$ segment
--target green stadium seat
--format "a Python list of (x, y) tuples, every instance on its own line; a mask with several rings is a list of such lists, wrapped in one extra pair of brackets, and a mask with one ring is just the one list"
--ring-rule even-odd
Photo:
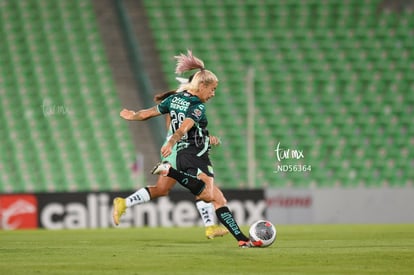
[[(59, 2), (46, 0), (41, 1), (3, 1), (0, 10), (0, 29), (3, 39), (0, 54), (0, 67), (8, 67), (7, 72), (0, 68), (2, 80), (1, 84), (7, 93), (1, 98), (2, 105), (0, 117), (8, 123), (1, 124), (8, 128), (4, 133), (3, 140), (8, 140), (10, 146), (6, 154), (2, 154), (0, 165), (4, 170), (0, 179), (0, 192), (29, 192), (92, 190), (112, 190), (109, 174), (120, 174), (114, 178), (124, 180), (121, 189), (135, 188), (128, 162), (132, 160), (132, 143), (124, 126), (117, 124), (108, 112), (114, 109), (119, 110), (119, 104), (95, 21), (94, 13), (91, 3), (82, 1), (67, 1)], [(25, 110), (26, 120), (16, 119), (15, 109)], [(97, 147), (94, 142), (98, 143), (107, 138), (105, 146)], [(95, 119), (99, 113), (99, 120)], [(117, 146), (123, 142), (123, 146)]]
[[(171, 66), (170, 57), (185, 48), (185, 43), (195, 44), (195, 52), (219, 70), (220, 85), (215, 101), (209, 104), (209, 113), (217, 114), (210, 123), (212, 130), (223, 136), (223, 140), (232, 140), (220, 154), (217, 149), (215, 160), (218, 179), (226, 187), (235, 187), (235, 183), (230, 183), (227, 175), (230, 171), (243, 181), (245, 165), (237, 162), (247, 156), (241, 151), (246, 138), (242, 134), (245, 130), (245, 123), (240, 123), (240, 116), (244, 118), (246, 114), (246, 100), (240, 97), (244, 91), (246, 64), (251, 64), (256, 68), (255, 85), (258, 130), (261, 136), (257, 141), (256, 149), (262, 151), (269, 150), (267, 157), (256, 159), (258, 169), (257, 186), (263, 181), (270, 186), (292, 186), (303, 187), (316, 185), (326, 187), (339, 185), (349, 187), (355, 187), (360, 185), (381, 186), (386, 182), (392, 185), (393, 181), (405, 183), (412, 173), (392, 173), (394, 167), (382, 165), (375, 151), (382, 147), (380, 128), (392, 139), (388, 153), (398, 167), (404, 167), (404, 161), (396, 161), (400, 148), (406, 144), (409, 135), (413, 132), (407, 111), (413, 103), (412, 88), (413, 74), (406, 73), (413, 69), (409, 62), (414, 45), (406, 30), (414, 24), (412, 12), (404, 12), (398, 15), (378, 10), (379, 1), (362, 1), (330, 2), (309, 1), (305, 3), (277, 1), (254, 2), (254, 6), (247, 6), (247, 2), (239, 3), (215, 1), (189, 1), (176, 6), (169, 2), (145, 0), (147, 10), (157, 46), (166, 71)], [(284, 175), (282, 185), (268, 169), (272, 154), (270, 149), (279, 139), (283, 142), (293, 141), (304, 146), (316, 169), (305, 175)], [(186, 29), (186, 42), (178, 44), (174, 38), (183, 29), (179, 18), (184, 11), (191, 15), (195, 23)], [(160, 24), (166, 15), (176, 18), (169, 24)], [(358, 156), (351, 153), (362, 147), (364, 152)], [(403, 160), (409, 162), (410, 157), (407, 153)], [(389, 108), (393, 115), (383, 112)], [(381, 173), (373, 173), (382, 169), (388, 170)], [(347, 154), (347, 147), (354, 151)], [(400, 47), (395, 47), (397, 38)], [(219, 116), (224, 121), (218, 124)], [(198, 44), (189, 41), (203, 41)], [(170, 77), (172, 86), (175, 80)]]

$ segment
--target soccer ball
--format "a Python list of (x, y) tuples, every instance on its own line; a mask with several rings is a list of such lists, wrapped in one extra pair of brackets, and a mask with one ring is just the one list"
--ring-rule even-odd
[(253, 223), (250, 227), (249, 231), (250, 239), (251, 241), (256, 243), (258, 247), (267, 247), (271, 245), (272, 245), (276, 238), (277, 232), (275, 227), (270, 221), (264, 220), (260, 220)]

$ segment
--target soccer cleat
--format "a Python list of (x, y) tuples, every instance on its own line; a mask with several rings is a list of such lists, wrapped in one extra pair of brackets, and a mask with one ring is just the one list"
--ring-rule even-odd
[(251, 247), (250, 242), (251, 241), (239, 241), (238, 244), (240, 248), (247, 248)]
[(157, 174), (163, 176), (167, 176), (168, 172), (169, 174), (169, 169), (171, 168), (171, 164), (169, 162), (165, 161), (166, 162), (159, 163), (155, 166), (151, 172), (153, 174)]
[(113, 220), (115, 225), (119, 225), (121, 216), (125, 213), (126, 209), (127, 208), (125, 199), (118, 197), (113, 200)]
[(254, 241), (248, 240), (250, 241), (239, 241), (238, 244), (240, 248), (250, 248), (259, 247), (263, 244), (262, 243), (261, 241)]
[(229, 233), (229, 231), (225, 228), (221, 226), (217, 225), (207, 226), (206, 229), (205, 234), (208, 239), (213, 239), (216, 237), (221, 237)]

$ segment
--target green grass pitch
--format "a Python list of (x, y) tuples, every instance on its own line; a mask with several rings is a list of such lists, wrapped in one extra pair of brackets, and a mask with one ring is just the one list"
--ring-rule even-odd
[[(8, 274), (177, 274), (355, 274), (414, 274), (414, 224), (402, 225), (276, 225), (278, 233), (276, 242), (269, 248), (239, 249), (235, 240), (230, 235), (212, 240), (204, 238), (204, 228), (112, 228), (108, 229), (48, 231), (44, 230), (0, 231), (0, 274)], [(249, 228), (243, 227), (245, 233)]]

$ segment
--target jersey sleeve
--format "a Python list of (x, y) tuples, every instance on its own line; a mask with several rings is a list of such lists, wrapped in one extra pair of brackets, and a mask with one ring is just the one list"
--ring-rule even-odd
[(168, 97), (162, 101), (157, 105), (158, 111), (162, 114), (164, 114), (169, 113), (170, 109), (169, 106), (170, 108), (170, 101), (171, 101), (170, 97)]
[(205, 115), (206, 110), (204, 104), (200, 103), (198, 104), (190, 105), (190, 106), (187, 112), (186, 117), (191, 119), (198, 123)]

